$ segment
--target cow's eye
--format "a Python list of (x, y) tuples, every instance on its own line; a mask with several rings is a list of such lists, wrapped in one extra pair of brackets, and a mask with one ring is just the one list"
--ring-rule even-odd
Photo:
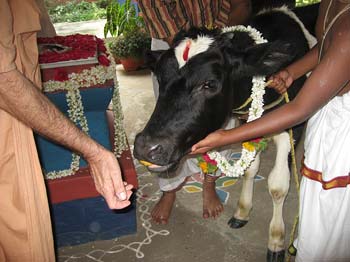
[(216, 92), (218, 85), (216, 81), (214, 80), (207, 80), (198, 84), (194, 90), (194, 92), (202, 92), (208, 94), (215, 92)]
[(201, 84), (200, 88), (203, 89), (210, 89), (212, 86), (210, 82), (211, 81), (205, 81), (205, 82)]

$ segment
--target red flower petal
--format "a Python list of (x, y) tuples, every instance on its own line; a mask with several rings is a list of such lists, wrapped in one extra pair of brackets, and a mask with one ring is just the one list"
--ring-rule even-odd
[(258, 143), (263, 139), (261, 136), (260, 138), (256, 138), (250, 141), (251, 142)]
[(110, 61), (107, 57), (103, 55), (99, 55), (98, 58), (99, 63), (104, 66), (108, 66), (110, 65)]

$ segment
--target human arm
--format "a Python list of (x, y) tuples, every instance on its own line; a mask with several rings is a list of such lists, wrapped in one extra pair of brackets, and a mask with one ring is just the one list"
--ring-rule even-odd
[[(113, 154), (101, 146), (81, 131), (52, 104), (29, 79), (33, 79), (38, 83), (37, 74), (38, 66), (37, 61), (38, 57), (37, 54), (35, 32), (39, 30), (37, 13), (35, 7), (28, 14), (28, 19), (24, 20), (20, 20), (21, 16), (13, 16), (12, 11), (11, 1), (5, 0), (0, 0), (0, 43), (0, 109), (5, 111), (43, 135), (57, 142), (62, 144), (83, 155), (89, 163), (97, 190), (105, 197), (110, 208), (122, 208), (130, 204), (128, 199), (131, 194), (131, 186), (123, 184), (119, 165)], [(18, 29), (20, 33), (15, 34), (13, 27)], [(126, 195), (117, 198), (116, 193)], [(13, 19), (17, 17), (18, 21)], [(14, 45), (17, 44), (18, 48)]]
[(346, 90), (341, 90), (345, 82), (349, 80), (348, 65), (350, 61), (350, 47), (348, 44), (350, 40), (350, 20), (348, 15), (348, 21), (346, 18), (340, 19), (338, 23), (334, 25), (334, 33), (332, 33), (331, 42), (322, 59), (322, 60), (314, 70), (295, 99), (289, 103), (271, 112), (256, 120), (231, 130), (219, 130), (209, 135), (203, 140), (199, 142), (192, 147), (192, 154), (202, 153), (217, 147), (255, 138), (276, 133), (286, 129), (304, 121), (324, 105), (337, 94), (341, 94)]
[(125, 186), (122, 181), (121, 172), (118, 162), (113, 153), (109, 151), (92, 139), (79, 129), (55, 107), (38, 89), (16, 69), (8, 72), (0, 73), (0, 108), (12, 115), (37, 132), (50, 139), (81, 154), (88, 162), (90, 167), (97, 191), (104, 196), (109, 207), (115, 209), (124, 208), (130, 204), (129, 198), (131, 194), (131, 186)]

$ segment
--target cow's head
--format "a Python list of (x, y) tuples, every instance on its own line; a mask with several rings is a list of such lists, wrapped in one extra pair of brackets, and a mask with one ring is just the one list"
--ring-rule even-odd
[(168, 50), (148, 53), (147, 62), (156, 76), (159, 84), (159, 96), (153, 113), (144, 130), (136, 136), (134, 154), (137, 159), (150, 162), (154, 165), (148, 168), (154, 171), (163, 171), (176, 167), (181, 158), (188, 153), (192, 145), (210, 133), (222, 127), (233, 108), (235, 89), (240, 88), (247, 90), (247, 98), (250, 94), (251, 77), (255, 75), (269, 75), (276, 71), (291, 60), (291, 46), (285, 43), (275, 42), (256, 45), (247, 33), (240, 32), (228, 33), (223, 34), (215, 30), (211, 31), (203, 29), (192, 29), (186, 33), (181, 32), (174, 41), (173, 47)]

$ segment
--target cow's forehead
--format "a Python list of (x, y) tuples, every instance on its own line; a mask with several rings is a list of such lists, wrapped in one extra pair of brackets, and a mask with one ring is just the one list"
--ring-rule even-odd
[(175, 56), (179, 66), (179, 68), (183, 67), (187, 62), (189, 59), (195, 56), (208, 50), (212, 43), (215, 41), (214, 38), (206, 35), (198, 35), (196, 39), (190, 38), (186, 38), (181, 41), (175, 48), (174, 50)]

